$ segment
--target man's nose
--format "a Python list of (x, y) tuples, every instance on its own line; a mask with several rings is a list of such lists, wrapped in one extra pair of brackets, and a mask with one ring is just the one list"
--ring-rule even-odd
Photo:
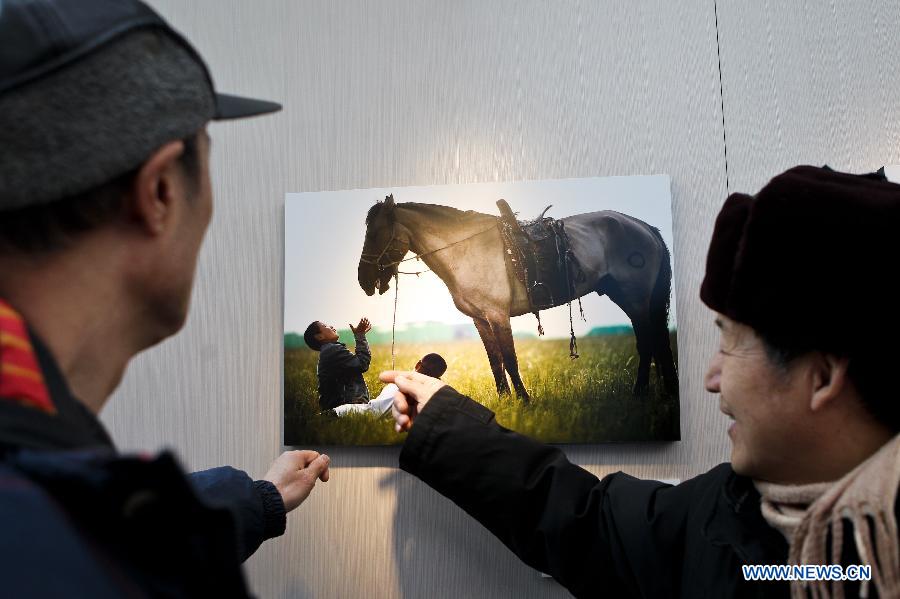
[(718, 351), (710, 361), (704, 380), (706, 390), (712, 393), (719, 393), (720, 391), (721, 365), (722, 357)]

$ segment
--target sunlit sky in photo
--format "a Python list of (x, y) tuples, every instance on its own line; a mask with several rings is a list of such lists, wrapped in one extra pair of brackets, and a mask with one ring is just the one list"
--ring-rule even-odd
[[(673, 256), (678, 249), (673, 247), (670, 183), (668, 175), (616, 177), (411, 187), (401, 187), (285, 194), (285, 297), (284, 331), (302, 333), (311, 321), (320, 320), (343, 330), (365, 315), (378, 329), (391, 329), (394, 308), (394, 284), (385, 295), (366, 296), (357, 282), (357, 270), (365, 234), (365, 216), (371, 205), (392, 193), (397, 203), (416, 202), (438, 204), (497, 215), (496, 199), (505, 198), (522, 221), (533, 219), (552, 203), (548, 216), (557, 218), (601, 210), (614, 210), (636, 217), (659, 229)], [(432, 321), (450, 324), (471, 323), (471, 319), (457, 310), (444, 283), (433, 272), (417, 276), (401, 275), (397, 313), (397, 327)], [(587, 323), (578, 318), (578, 305), (573, 303), (576, 335), (585, 335), (592, 327), (630, 324), (628, 317), (610, 300), (593, 293), (582, 298)], [(548, 338), (567, 338), (569, 333), (569, 311), (565, 305), (541, 312), (542, 322)], [(536, 333), (536, 319), (530, 314), (512, 319), (513, 331)], [(419, 271), (427, 268), (421, 261), (411, 260), (401, 265), (403, 271)], [(669, 328), (675, 328), (675, 299), (673, 294)]]

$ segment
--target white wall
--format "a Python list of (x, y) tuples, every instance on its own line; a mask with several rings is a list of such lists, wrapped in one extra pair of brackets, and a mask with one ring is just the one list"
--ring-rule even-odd
[[(202, 253), (191, 319), (182, 334), (136, 359), (103, 417), (121, 448), (172, 447), (193, 470), (228, 463), (260, 476), (281, 449), (282, 232), (281, 210), (284, 192), (508, 180), (669, 173), (673, 188), (683, 442), (671, 444), (565, 447), (570, 458), (599, 475), (620, 469), (647, 478), (687, 478), (729, 458), (725, 419), (701, 385), (705, 362), (717, 345), (710, 314), (697, 298), (713, 219), (728, 191), (755, 192), (770, 176), (801, 161), (860, 171), (900, 161), (900, 37), (896, 36), (900, 6), (890, 0), (844, 3), (852, 7), (824, 8), (819, 3), (673, 2), (404, 1), (158, 0), (151, 2), (201, 49), (221, 90), (281, 100), (286, 110), (275, 116), (212, 126), (216, 215)], [(252, 585), (260, 597), (562, 597), (566, 591), (527, 568), (456, 507), (396, 468), (398, 449), (327, 448), (333, 460), (332, 479), (290, 516), (286, 536), (268, 543), (247, 563)]]

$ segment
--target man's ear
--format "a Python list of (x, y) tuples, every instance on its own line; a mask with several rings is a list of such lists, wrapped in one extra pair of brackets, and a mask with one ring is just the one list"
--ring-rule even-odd
[(165, 144), (155, 151), (140, 167), (135, 177), (132, 189), (132, 214), (147, 233), (156, 236), (163, 232), (171, 217), (173, 201), (176, 196), (185, 193), (182, 173), (178, 165), (178, 160), (184, 152), (184, 143), (176, 139)]
[(819, 352), (815, 352), (809, 357), (812, 361), (810, 365), (812, 369), (812, 394), (810, 406), (813, 412), (822, 409), (828, 405), (845, 390), (850, 383), (847, 374), (849, 359), (831, 354)]

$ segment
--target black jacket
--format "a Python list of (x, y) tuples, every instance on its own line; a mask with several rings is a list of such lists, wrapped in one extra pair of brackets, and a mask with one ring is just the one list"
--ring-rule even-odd
[(47, 414), (12, 398), (0, 398), (0, 595), (14, 597), (139, 597), (248, 596), (240, 564), (266, 539), (284, 533), (285, 510), (279, 491), (268, 481), (254, 481), (241, 471), (226, 467), (186, 475), (171, 454), (155, 456), (119, 456), (100, 422), (70, 392), (46, 347), (31, 333), (30, 341), (55, 411)]
[(321, 347), (317, 368), (318, 386), (320, 405), (322, 410), (332, 409), (340, 405), (351, 403), (366, 403), (369, 399), (369, 393), (362, 375), (368, 370), (371, 360), (371, 353), (365, 336), (361, 334), (355, 337), (355, 353), (350, 352), (344, 344), (339, 342), (327, 343)]
[(787, 545), (782, 536), (765, 522), (760, 513), (758, 493), (750, 480), (735, 474), (728, 463), (676, 486), (616, 473), (601, 479), (570, 463), (561, 451), (496, 425), (491, 411), (448, 387), (437, 392), (417, 418), (400, 455), (400, 466), (449, 498), (485, 526), (527, 564), (551, 575), (577, 597), (788, 597), (787, 582), (744, 582), (741, 565), (786, 563)]

